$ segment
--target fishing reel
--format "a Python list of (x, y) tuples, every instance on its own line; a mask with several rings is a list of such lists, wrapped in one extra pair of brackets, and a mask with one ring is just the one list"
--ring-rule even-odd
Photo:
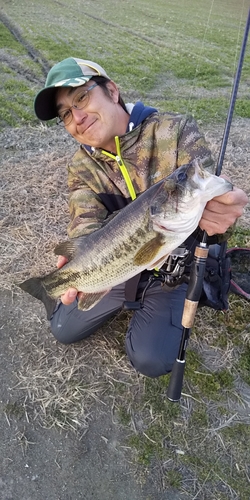
[(164, 264), (159, 272), (163, 274), (164, 280), (163, 287), (165, 285), (169, 287), (174, 287), (186, 281), (185, 271), (188, 259), (190, 252), (185, 246), (186, 245), (181, 245), (172, 252), (167, 258)]
[(167, 258), (165, 262), (162, 267), (158, 270), (154, 270), (153, 273), (149, 277), (146, 285), (143, 291), (142, 296), (140, 301), (140, 305), (142, 308), (146, 292), (151, 285), (156, 281), (161, 281), (162, 287), (173, 288), (183, 283), (188, 283), (188, 277), (185, 273), (189, 256), (190, 258), (190, 251), (186, 249), (185, 245), (181, 245), (181, 246), (175, 249)]
[(156, 281), (160, 281), (162, 283), (162, 287), (169, 287), (173, 288), (179, 285), (184, 282), (188, 283), (188, 277), (185, 273), (187, 269), (188, 259), (190, 256), (190, 251), (186, 249), (184, 244), (174, 250), (167, 258), (162, 267), (158, 270), (154, 269), (154, 270), (148, 272), (149, 276), (147, 277), (147, 281), (142, 293), (141, 299), (136, 301), (134, 296), (136, 293), (133, 286), (133, 292), (131, 298), (131, 291), (130, 287), (128, 292), (124, 291), (127, 298), (124, 302), (123, 307), (127, 310), (135, 310), (143, 308), (145, 295), (147, 291)]

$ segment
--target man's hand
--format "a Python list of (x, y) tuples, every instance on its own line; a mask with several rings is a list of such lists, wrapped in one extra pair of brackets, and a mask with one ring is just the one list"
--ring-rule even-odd
[(248, 197), (244, 191), (238, 188), (234, 187), (232, 191), (230, 191), (223, 195), (214, 198), (208, 202), (205, 208), (201, 219), (199, 223), (200, 228), (206, 231), (209, 236), (216, 234), (224, 234), (228, 228), (233, 225), (237, 218), (243, 214), (243, 210), (248, 201)]
[[(78, 291), (74, 288), (69, 288), (66, 292), (66, 293), (61, 296), (61, 300), (64, 305), (70, 305), (76, 298), (78, 294)], [(58, 259), (57, 263), (57, 267), (60, 268), (64, 266), (68, 261), (66, 257), (62, 256), (59, 256)]]

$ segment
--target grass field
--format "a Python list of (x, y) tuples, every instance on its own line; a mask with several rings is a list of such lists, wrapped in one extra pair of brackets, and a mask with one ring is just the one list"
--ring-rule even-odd
[[(95, 60), (102, 64), (114, 80), (118, 82), (122, 91), (127, 98), (137, 99), (141, 98), (161, 108), (176, 111), (190, 111), (203, 122), (225, 120), (233, 78), (237, 63), (247, 15), (247, 1), (240, 5), (237, 0), (223, 0), (207, 2), (203, 0), (183, 0), (179, 2), (158, 0), (153, 3), (148, 0), (120, 2), (109, 0), (95, 2), (74, 0), (73, 4), (60, 1), (45, 1), (41, 5), (39, 1), (19, 3), (3, 1), (4, 10), (0, 11), (1, 29), (0, 37), (1, 61), (1, 72), (5, 83), (0, 102), (1, 123), (16, 125), (23, 121), (34, 121), (32, 105), (34, 94), (43, 84), (47, 68), (65, 57), (72, 56)], [(250, 57), (247, 51), (243, 68), (240, 88), (235, 112), (237, 116), (250, 117), (249, 89)], [(11, 99), (15, 91), (15, 100)], [(16, 72), (20, 75), (17, 81)]]
[[(0, 126), (4, 140), (0, 147), (2, 152), (13, 147), (9, 137), (20, 149), (37, 138), (39, 148), (44, 134), (40, 163), (23, 156), (18, 165), (9, 158), (2, 166), (3, 221), (7, 220), (6, 258), (3, 262), (1, 284), (12, 288), (11, 282), (27, 271), (39, 254), (38, 249), (44, 246), (47, 260), (51, 259), (53, 244), (65, 229), (67, 221), (65, 174), (61, 174), (64, 163), (63, 153), (72, 147), (65, 142), (65, 150), (53, 153), (53, 142), (57, 133), (52, 124), (50, 137), (33, 115), (33, 98), (43, 85), (48, 68), (59, 60), (69, 56), (81, 57), (99, 62), (119, 85), (126, 101), (142, 100), (163, 110), (192, 112), (202, 126), (211, 130), (222, 127), (225, 120), (248, 10), (247, 2), (236, 0), (167, 0), (121, 1), (109, 0), (35, 1), (2, 0), (0, 11), (0, 65), (3, 87), (0, 98)], [(123, 347), (124, 333), (129, 318), (124, 312), (82, 350), (81, 345), (65, 347), (52, 344), (49, 334), (41, 343), (40, 332), (47, 332), (44, 319), (34, 321), (37, 331), (25, 320), (26, 331), (18, 346), (25, 355), (20, 379), (44, 423), (65, 429), (81, 427), (83, 402), (104, 398), (107, 393), (121, 424), (127, 429), (127, 445), (144, 472), (158, 470), (160, 489), (172, 488), (189, 500), (250, 500), (250, 467), (249, 463), (250, 431), (250, 303), (231, 295), (229, 312), (225, 313), (204, 309), (198, 313), (187, 354), (187, 364), (181, 404), (172, 404), (165, 398), (169, 376), (153, 380), (137, 376), (128, 365)], [(235, 118), (244, 120), (244, 134), (249, 137), (250, 102), (249, 97), (250, 73), (250, 53), (247, 49), (235, 112)], [(227, 166), (227, 174), (234, 168), (234, 176), (240, 162), (249, 167), (249, 148), (236, 131)], [(249, 219), (239, 228), (229, 244), (250, 246)], [(25, 410), (25, 402), (18, 408), (10, 403), (5, 410), (8, 416)], [(248, 189), (248, 171), (241, 182)], [(213, 131), (214, 146), (217, 153), (219, 144)], [(9, 172), (15, 171), (19, 179), (12, 179)], [(9, 245), (12, 249), (12, 263), (9, 257)], [(33, 241), (36, 245), (36, 253), (32, 253)]]

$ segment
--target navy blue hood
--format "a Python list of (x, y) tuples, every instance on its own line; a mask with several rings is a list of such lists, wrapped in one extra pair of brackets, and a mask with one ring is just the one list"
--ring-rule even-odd
[[(146, 106), (141, 102), (137, 101), (134, 106), (131, 113), (130, 118), (126, 132), (126, 133), (130, 131), (134, 128), (136, 127), (149, 116), (153, 113), (158, 111), (157, 110), (157, 109), (152, 107)], [(79, 147), (84, 147), (91, 155), (92, 153), (92, 147), (88, 145), (82, 145)]]
[[(152, 107), (146, 106), (141, 102), (139, 100), (134, 106), (132, 111), (126, 132), (128, 132), (133, 128), (137, 126), (144, 120), (153, 113), (158, 111), (157, 110), (157, 109)], [(131, 124), (133, 124), (133, 127), (131, 127)]]

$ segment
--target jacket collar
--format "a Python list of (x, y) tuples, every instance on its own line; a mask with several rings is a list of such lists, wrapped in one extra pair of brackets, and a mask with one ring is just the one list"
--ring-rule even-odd
[[(127, 141), (126, 148), (132, 146), (137, 139), (140, 128), (141, 123), (153, 113), (157, 112), (157, 109), (152, 107), (146, 106), (140, 101), (138, 101), (134, 104), (128, 103), (126, 107), (130, 115), (130, 119), (127, 128), (126, 133), (122, 136), (120, 138), (121, 149), (123, 149), (124, 142)], [(95, 158), (99, 158), (100, 160), (103, 155), (103, 159), (107, 158), (101, 153), (101, 149), (96, 148), (86, 145), (81, 145), (80, 147), (85, 150), (91, 155)]]

